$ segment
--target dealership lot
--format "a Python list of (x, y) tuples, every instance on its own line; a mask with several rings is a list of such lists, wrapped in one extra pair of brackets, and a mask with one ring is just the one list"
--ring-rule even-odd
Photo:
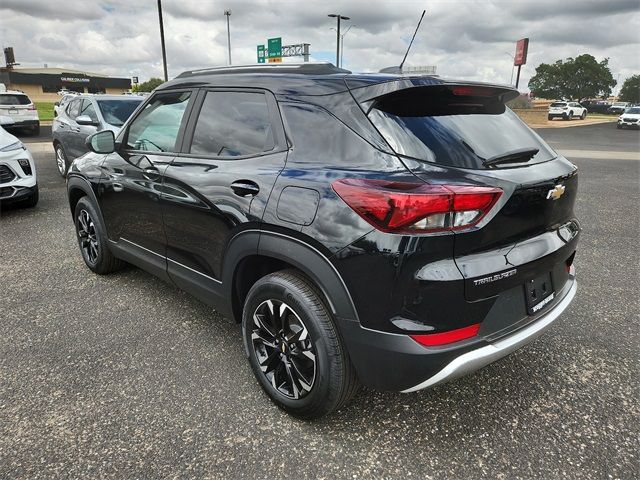
[(580, 191), (576, 209), (584, 229), (576, 260), (579, 288), (575, 302), (550, 332), (517, 353), (473, 375), (426, 391), (408, 395), (363, 391), (350, 406), (318, 424), (300, 422), (277, 410), (260, 390), (244, 357), (239, 328), (186, 294), (133, 267), (103, 278), (90, 273), (83, 263), (76, 244), (62, 178), (57, 173), (53, 153), (42, 137), (29, 139), (38, 169), (41, 200), (35, 210), (3, 210), (0, 226), (0, 478), (188, 476), (270, 478), (298, 477), (341, 478), (435, 478), (452, 477), (637, 478), (640, 474), (637, 456), (640, 413), (638, 383), (638, 245), (640, 194), (639, 131), (619, 131), (611, 124), (538, 131), (558, 150), (571, 152), (570, 159), (580, 167)]

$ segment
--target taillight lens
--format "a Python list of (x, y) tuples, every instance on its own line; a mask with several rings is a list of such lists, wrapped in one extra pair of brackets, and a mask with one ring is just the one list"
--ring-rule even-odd
[(28, 105), (27, 109), (30, 110), (36, 110), (36, 106), (32, 103)]
[(434, 185), (363, 179), (341, 179), (332, 184), (335, 191), (350, 207), (364, 219), (379, 230), (392, 233), (415, 233), (465, 229), (477, 224), (491, 209), (502, 194), (502, 190), (494, 187), (447, 185)]
[(480, 322), (469, 326), (444, 332), (429, 334), (410, 335), (411, 338), (418, 343), (424, 346), (440, 346), (471, 338), (477, 336), (480, 326)]

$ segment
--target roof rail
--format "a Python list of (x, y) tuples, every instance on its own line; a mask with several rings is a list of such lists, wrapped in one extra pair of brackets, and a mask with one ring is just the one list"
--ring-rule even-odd
[(256, 65), (243, 65), (223, 67), (216, 67), (187, 71), (180, 74), (175, 78), (182, 78), (201, 75), (236, 74), (253, 73), (279, 73), (317, 75), (342, 74), (350, 74), (350, 71), (336, 67), (329, 62), (307, 62), (303, 63), (287, 63)]

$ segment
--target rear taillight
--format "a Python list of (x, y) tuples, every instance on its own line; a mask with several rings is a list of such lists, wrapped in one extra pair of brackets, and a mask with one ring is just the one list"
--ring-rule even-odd
[(355, 179), (341, 179), (332, 184), (335, 191), (350, 207), (364, 219), (379, 230), (392, 233), (426, 233), (450, 230), (459, 230), (474, 226), (489, 212), (502, 194), (502, 190), (494, 187), (447, 185), (433, 185), (381, 180)]
[(36, 110), (36, 106), (32, 103), (27, 106), (27, 110)]
[(466, 327), (439, 333), (426, 334), (410, 335), (411, 338), (418, 343), (424, 346), (440, 346), (471, 338), (477, 336), (480, 326), (480, 322)]

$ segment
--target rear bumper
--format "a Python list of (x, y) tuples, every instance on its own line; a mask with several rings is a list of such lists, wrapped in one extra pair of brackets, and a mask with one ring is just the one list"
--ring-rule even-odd
[(14, 123), (12, 124), (3, 126), (3, 128), (8, 129), (21, 128), (38, 126), (40, 123), (38, 119), (31, 119), (19, 120), (14, 118)]
[(343, 337), (352, 360), (362, 383), (372, 388), (405, 392), (412, 392), (436, 385), (467, 374), (479, 369), (507, 355), (537, 338), (560, 316), (573, 300), (577, 289), (575, 277), (571, 276), (569, 280), (558, 294), (558, 298), (546, 312), (528, 322), (525, 326), (495, 340), (478, 337), (446, 346), (425, 348), (406, 335), (402, 335), (366, 329), (357, 322), (342, 320), (340, 324)]
[(506, 337), (486, 346), (465, 353), (449, 363), (435, 375), (401, 392), (405, 393), (413, 392), (445, 382), (452, 379), (460, 377), (477, 370), (511, 353), (535, 339), (551, 326), (570, 304), (575, 296), (577, 289), (577, 284), (574, 280), (569, 291), (557, 305), (543, 316), (528, 326)]

